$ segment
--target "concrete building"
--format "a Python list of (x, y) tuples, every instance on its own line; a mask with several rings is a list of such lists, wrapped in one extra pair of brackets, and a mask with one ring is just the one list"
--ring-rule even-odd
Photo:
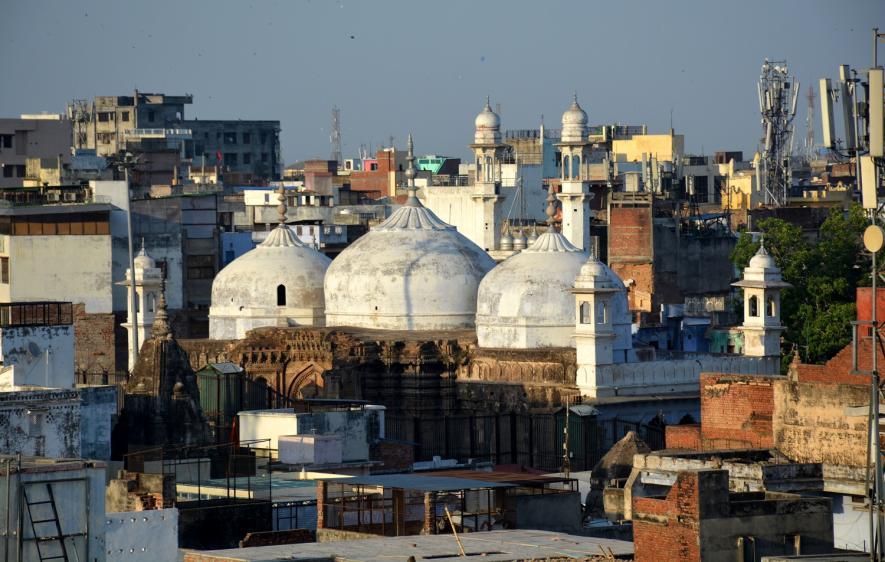
[(56, 557), (60, 559), (105, 562), (106, 558), (104, 492), (106, 466), (102, 462), (82, 460), (75, 458), (57, 459), (29, 456), (18, 459), (10, 455), (0, 457), (0, 477), (5, 485), (0, 488), (0, 502), (7, 508), (0, 511), (0, 527), (5, 528), (2, 559), (35, 562)]
[[(0, 209), (0, 302), (56, 301), (73, 303), (76, 369), (80, 372), (111, 373), (125, 369), (125, 364), (117, 354), (116, 346), (117, 338), (112, 261), (115, 231), (111, 222), (112, 205), (94, 202), (88, 190), (79, 187), (65, 191), (64, 200), (69, 192), (73, 200), (66, 204), (50, 198), (48, 193), (8, 189), (3, 195), (14, 204)], [(121, 309), (125, 308), (125, 300), (121, 300)]]
[(68, 116), (72, 124), (74, 148), (94, 149), (99, 156), (114, 155), (128, 147), (130, 143), (140, 144), (143, 139), (158, 138), (165, 144), (170, 140), (174, 141), (173, 152), (177, 151), (196, 166), (217, 166), (223, 169), (230, 183), (248, 183), (279, 179), (281, 172), (281, 161), (279, 149), (280, 121), (204, 120), (185, 120), (185, 106), (193, 104), (192, 95), (175, 96), (158, 93), (144, 93), (136, 90), (132, 96), (97, 96), (91, 100), (75, 100), (68, 105)]
[[(27, 170), (27, 159), (44, 159), (53, 163), (56, 168), (71, 164), (71, 121), (56, 114), (46, 115), (22, 115), (20, 119), (8, 118), (0, 119), (0, 188), (23, 186), (28, 175)], [(55, 186), (60, 182), (52, 182)]]

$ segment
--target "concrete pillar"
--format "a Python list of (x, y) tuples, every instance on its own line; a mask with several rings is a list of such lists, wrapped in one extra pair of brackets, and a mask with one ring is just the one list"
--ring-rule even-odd
[(317, 502), (316, 506), (317, 514), (317, 529), (321, 529), (325, 528), (325, 507), (328, 498), (327, 493), (327, 483), (323, 480), (316, 480), (316, 498)]
[(435, 492), (425, 492), (424, 497), (424, 519), (422, 531), (422, 534), (428, 535), (434, 533), (436, 525), (435, 516)]

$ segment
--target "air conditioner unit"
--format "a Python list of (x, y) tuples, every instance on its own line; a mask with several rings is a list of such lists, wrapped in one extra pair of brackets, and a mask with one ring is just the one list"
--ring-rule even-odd
[(75, 202), (76, 200), (76, 193), (65, 193), (64, 196), (64, 200), (70, 202)]
[(46, 193), (46, 197), (47, 201), (52, 201), (56, 202), (60, 200), (59, 193), (54, 192)]

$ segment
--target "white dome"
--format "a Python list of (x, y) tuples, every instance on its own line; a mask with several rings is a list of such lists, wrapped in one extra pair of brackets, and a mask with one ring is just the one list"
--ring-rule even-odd
[(148, 255), (143, 245), (141, 249), (138, 253), (134, 258), (133, 262), (136, 269), (143, 269), (143, 270), (156, 268), (156, 263), (154, 259)]
[(209, 315), (211, 339), (225, 339), (242, 338), (248, 330), (259, 327), (297, 325), (320, 326), (324, 325), (324, 300), (323, 287), (324, 277), (331, 260), (324, 255), (300, 242), (285, 225), (281, 224), (269, 233), (267, 238), (255, 248), (231, 262), (216, 275), (212, 285), (211, 307)]
[(485, 252), (427, 209), (412, 195), (406, 203), (385, 221), (358, 239), (341, 253), (331, 264), (325, 278), (326, 323), (330, 326), (349, 326), (395, 330), (437, 330), (471, 328), (475, 321), (477, 289), (482, 278), (496, 264)]
[(545, 347), (566, 347), (574, 345), (573, 334), (575, 327), (575, 298), (570, 292), (577, 275), (588, 255), (573, 245), (559, 232), (547, 232), (540, 235), (533, 245), (496, 266), (483, 280), (479, 287), (476, 322), (479, 347), (522, 349)]
[(751, 259), (749, 263), (749, 268), (762, 269), (773, 269), (778, 270), (776, 263), (772, 256), (768, 253), (763, 244), (761, 244), (755, 255)]
[(572, 105), (563, 113), (561, 123), (562, 124), (561, 137), (562, 142), (585, 142), (587, 136), (588, 116), (578, 103), (575, 95)]
[(500, 118), (491, 108), (488, 98), (486, 104), (482, 111), (478, 114), (475, 120), (475, 136), (474, 140), (475, 144), (500, 144), (501, 140), (500, 125)]

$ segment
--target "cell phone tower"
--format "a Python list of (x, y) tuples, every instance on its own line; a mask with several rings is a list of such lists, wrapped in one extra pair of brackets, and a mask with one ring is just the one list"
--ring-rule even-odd
[(763, 64), (760, 79), (757, 86), (763, 128), (762, 149), (758, 175), (764, 189), (767, 204), (778, 207), (786, 205), (792, 179), (791, 161), (793, 138), (793, 121), (795, 117), (799, 83), (794, 76), (790, 75), (785, 61), (770, 61), (766, 59)]
[(331, 148), (331, 158), (329, 159), (336, 161), (339, 167), (343, 164), (341, 144), (340, 123), (340, 110), (337, 106), (333, 106), (332, 111), (332, 121), (330, 138)]

